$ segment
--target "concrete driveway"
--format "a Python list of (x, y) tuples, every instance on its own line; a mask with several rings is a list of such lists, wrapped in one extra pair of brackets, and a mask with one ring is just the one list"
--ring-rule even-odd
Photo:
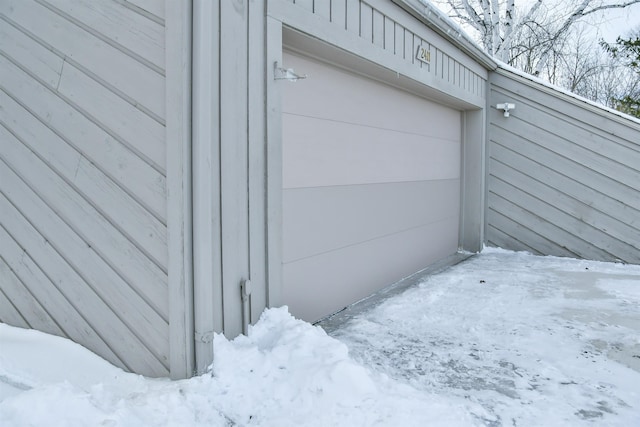
[(456, 400), (484, 424), (490, 426), (518, 426), (595, 425), (640, 426), (640, 266), (547, 257), (489, 249), (441, 272), (425, 271), (320, 323), (329, 334), (345, 343), (354, 358), (369, 367), (418, 389)]

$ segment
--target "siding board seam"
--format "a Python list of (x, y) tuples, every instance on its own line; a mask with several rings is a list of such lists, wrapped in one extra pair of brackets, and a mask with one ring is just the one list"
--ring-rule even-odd
[(418, 136), (427, 137), (431, 140), (443, 141), (447, 141), (453, 143), (459, 144), (459, 141), (454, 139), (445, 138), (413, 132), (408, 131), (400, 129), (396, 129), (388, 127), (372, 126), (367, 124), (345, 121), (331, 118), (321, 117), (283, 111), (282, 114), (312, 119), (345, 124), (366, 128), (388, 131), (408, 135), (413, 135)]
[[(640, 154), (640, 145), (626, 138), (617, 136), (612, 132), (603, 132), (601, 128), (576, 120), (570, 115), (553, 114), (553, 117), (564, 125), (569, 129), (571, 128), (578, 129), (602, 139), (607, 144), (613, 145)], [(522, 116), (518, 118), (529, 125), (545, 131), (558, 138), (569, 142), (574, 145), (594, 151), (580, 144), (570, 140), (557, 133), (552, 132), (547, 128), (542, 128), (535, 123), (524, 119)], [(547, 108), (522, 101), (516, 101), (528, 106), (532, 109), (537, 111), (544, 115)], [(596, 151), (599, 156), (607, 158), (607, 157)], [(492, 124), (497, 125), (494, 121)]]
[[(587, 185), (583, 182), (579, 181), (572, 177), (557, 170), (552, 170), (552, 171), (563, 177), (580, 185), (585, 188), (623, 205), (628, 208), (638, 213), (639, 218), (640, 216), (640, 210), (621, 201), (597, 189)], [(492, 155), (490, 159), (500, 163), (509, 168), (517, 171), (549, 187), (586, 205), (586, 202), (580, 200), (554, 187), (552, 187), (536, 178), (526, 173), (520, 169), (516, 169)], [(497, 141), (492, 141), (493, 143), (534, 163), (542, 168), (549, 169), (548, 167), (532, 158), (519, 153), (502, 143)], [(612, 216), (610, 213), (595, 207), (597, 205), (589, 205), (590, 208), (606, 215), (617, 221), (636, 229), (640, 230), (640, 228), (638, 228), (629, 224), (625, 221)]]
[[(144, 292), (137, 290), (137, 286), (131, 286), (131, 284), (119, 270), (119, 269), (110, 262), (108, 258), (98, 249), (98, 245), (93, 244), (90, 239), (86, 238), (80, 231), (74, 228), (71, 222), (67, 220), (36, 191), (31, 184), (27, 182), (15, 168), (11, 167), (5, 159), (4, 160), (0, 154), (0, 159), (16, 176), (28, 188), (37, 195), (38, 199), (49, 209), (54, 213), (59, 220), (63, 223), (98, 256), (123, 282), (128, 284), (141, 299), (150, 307), (166, 322), (168, 321), (167, 315), (163, 314), (162, 310), (144, 296)], [(34, 225), (33, 225), (36, 229), (38, 228)]]
[[(18, 97), (14, 95), (0, 83), (0, 90), (4, 93), (48, 129), (63, 141), (83, 158), (90, 163), (113, 183), (118, 188), (126, 194), (132, 201), (138, 205), (147, 213), (157, 220), (162, 226), (166, 228), (166, 219), (157, 212), (131, 190), (126, 187), (115, 177), (111, 173), (101, 166), (100, 159), (95, 159), (88, 155), (65, 136), (62, 132), (58, 131), (55, 127), (45, 121), (28, 106), (24, 104)], [(66, 100), (56, 92), (52, 92), (59, 97), (77, 111), (77, 107), (72, 103)], [(96, 123), (84, 114), (82, 114), (94, 124)], [(0, 55), (6, 58), (1, 51)], [(123, 144), (128, 149), (127, 145)], [(6, 126), (7, 130), (10, 129)]]
[[(131, 145), (116, 133), (106, 126), (102, 125), (100, 121), (87, 112), (70, 99), (63, 94), (57, 91), (57, 88), (53, 88), (47, 83), (3, 51), (0, 51), (0, 55), (19, 69), (32, 79), (51, 92), (55, 96), (62, 100), (77, 112), (84, 117), (94, 125), (106, 133), (133, 154), (144, 162), (161, 175), (166, 178), (166, 172), (164, 168), (156, 163), (143, 153)], [(65, 63), (75, 66), (66, 59), (63, 59), (58, 82), (58, 86), (62, 78), (62, 72)], [(12, 96), (8, 90), (3, 89), (7, 95), (12, 97), (12, 99), (24, 106), (21, 101), (17, 100), (15, 96)]]
[(78, 19), (73, 17), (44, 0), (33, 0), (42, 6), (61, 16), (72, 24), (91, 34), (95, 37), (115, 48), (119, 50), (126, 55), (132, 58), (159, 74), (165, 77), (165, 70), (126, 47), (118, 43), (109, 37), (95, 30)]
[[(3, 256), (2, 258), (10, 271), (23, 287), (32, 300), (39, 305), (42, 310), (49, 318), (49, 319), (60, 332), (66, 336), (68, 335), (64, 328), (59, 324), (55, 317), (46, 309), (47, 305), (42, 303), (33, 293), (28, 285), (27, 286), (13, 266)], [(51, 284), (55, 285), (51, 279), (36, 261), (20, 243), (16, 238), (7, 228), (4, 224), (0, 223), (0, 227), (9, 237), (21, 251), (19, 262), (24, 265), (24, 259), (25, 257), (29, 258), (34, 265), (39, 269)], [(1, 195), (6, 197), (6, 196), (0, 191)], [(26, 323), (31, 324), (31, 321)], [(18, 309), (18, 312), (22, 315)], [(27, 319), (23, 317), (26, 321)]]
[[(521, 170), (517, 170), (508, 164), (496, 158), (492, 158), (492, 160), (512, 170), (520, 173), (527, 178), (540, 184), (547, 188), (564, 196), (588, 208), (605, 216), (618, 223), (622, 226), (631, 228), (630, 232), (638, 233), (640, 230), (639, 230), (623, 221), (617, 219), (613, 217), (608, 213), (600, 209), (593, 205), (590, 205), (559, 189), (551, 186), (528, 174)], [(557, 206), (554, 207), (569, 216), (600, 231), (615, 240), (633, 247), (633, 245), (627, 243), (619, 237), (615, 236), (609, 231), (593, 224), (594, 221), (585, 220), (576, 216)], [(528, 192), (525, 193), (540, 200), (540, 198)], [(512, 182), (511, 185), (523, 191), (525, 190), (521, 187), (517, 187)], [(505, 180), (495, 175), (490, 175), (503, 181)]]
[[(8, 303), (14, 310), (19, 317), (28, 329), (33, 329), (29, 322), (24, 317), (14, 304), (3, 291), (0, 286), (0, 293)], [(8, 264), (0, 254), (0, 262), (3, 262), (7, 267), (17, 280), (22, 284), (22, 281), (15, 274), (10, 268)], [(7, 323), (1, 316), (0, 318), (0, 322)], [(0, 312), (0, 317), (2, 314)]]
[[(115, 317), (121, 321), (121, 323), (127, 327), (132, 335), (155, 357), (160, 364), (166, 368), (168, 367), (167, 363), (161, 359), (163, 359), (160, 351), (153, 346), (149, 342), (145, 337), (149, 335), (147, 331), (142, 330), (133, 323), (128, 316), (122, 316), (117, 308), (105, 300), (101, 292), (85, 276), (75, 265), (68, 260), (54, 243), (45, 238), (35, 224), (31, 222), (17, 206), (2, 192), (3, 196), (15, 211), (33, 230), (38, 236), (44, 240), (44, 244), (52, 250), (62, 261), (65, 265), (75, 273), (99, 301), (112, 312)], [(23, 255), (28, 255), (31, 259), (53, 284), (54, 282), (45, 271), (29, 253), (26, 249), (23, 248), (13, 234), (12, 236), (3, 225), (4, 229), (23, 250)], [(51, 318), (61, 331), (66, 335), (69, 336), (50, 313)], [(59, 289), (58, 290), (64, 295), (67, 300), (76, 310), (80, 314), (76, 307), (68, 297)], [(115, 354), (116, 351), (113, 345), (108, 345)], [(135, 288), (124, 282), (128, 286), (135, 292)], [(109, 342), (102, 339), (105, 343)], [(98, 333), (94, 327), (93, 330)], [(166, 323), (167, 328), (169, 323)], [(140, 298), (144, 300), (141, 295)], [(147, 332), (147, 334), (140, 333)]]
[[(553, 233), (556, 229), (571, 236), (574, 239), (587, 244), (582, 245), (582, 248), (586, 248), (599, 253), (599, 259), (610, 261), (620, 261), (620, 258), (610, 253), (596, 245), (581, 238), (569, 232), (535, 213), (530, 211), (500, 195), (491, 191), (492, 196), (501, 199), (504, 203), (522, 210), (524, 214), (545, 224), (551, 226), (546, 234)], [(498, 210), (492, 206), (489, 210), (502, 217), (525, 229), (539, 238), (545, 241), (567, 253), (572, 257), (586, 259), (585, 251), (575, 245), (570, 248), (561, 244), (561, 242), (553, 240), (519, 221)], [(512, 236), (492, 223), (488, 223), (487, 226), (499, 231), (505, 235)], [(545, 255), (550, 255), (547, 251), (534, 248), (536, 252)], [(517, 241), (529, 247), (532, 247), (529, 243), (524, 243), (519, 239), (513, 238)]]
[[(562, 110), (553, 109), (553, 104), (550, 105), (542, 104), (528, 97), (523, 96), (505, 87), (497, 86), (492, 82), (490, 90), (503, 96), (507, 96), (512, 98), (518, 102), (527, 105), (532, 109), (539, 111), (544, 114), (546, 112), (552, 112), (553, 117), (573, 127), (576, 127), (598, 136), (610, 143), (618, 145), (634, 151), (640, 152), (640, 142), (631, 140), (611, 132), (605, 132), (600, 126), (595, 126), (589, 122), (577, 118), (575, 114), (567, 114), (567, 110)], [(613, 122), (618, 126), (625, 128), (634, 129), (633, 127), (626, 124), (627, 123)], [(572, 105), (575, 109), (582, 110), (579, 106)], [(589, 111), (590, 114), (597, 115), (597, 113)], [(547, 96), (551, 97), (553, 96), (547, 93)], [(497, 124), (493, 120), (491, 124)], [(607, 112), (603, 110), (604, 113), (611, 114)], [(621, 139), (625, 143), (620, 143)]]
[[(166, 122), (163, 118), (152, 112), (152, 111), (129, 96), (124, 92), (118, 89), (98, 76), (76, 61), (64, 55), (64, 60), (107, 89), (121, 98), (125, 101), (151, 118), (163, 126), (166, 126)], [(151, 164), (155, 166), (155, 163)]]
[[(538, 254), (542, 255), (538, 250), (525, 243), (508, 233), (503, 230), (497, 228), (489, 223), (488, 227), (492, 228), (495, 233), (502, 234), (513, 240), (517, 242), (521, 245), (529, 249), (531, 253)], [(501, 245), (493, 240), (488, 239), (487, 243), (496, 247), (501, 247)], [(544, 236), (539, 236), (543, 239), (547, 240)], [(495, 212), (497, 215), (503, 215), (498, 212)], [(519, 225), (521, 224), (515, 223)], [(530, 231), (532, 230), (526, 229)]]
[[(26, 285), (22, 279), (12, 267), (6, 259), (5, 259), (0, 252), (0, 261), (5, 264), (9, 272), (35, 303), (37, 303), (40, 307), (59, 330), (65, 335), (67, 335), (64, 329), (55, 319), (42, 303), (32, 293), (30, 288)], [(23, 314), (14, 303), (7, 295), (0, 285), (0, 292), (4, 295), (11, 305), (16, 311), (28, 326), (30, 329), (35, 329), (32, 324)], [(0, 222), (0, 226), (4, 230), (22, 251), (21, 260), (25, 255), (26, 251), (22, 248), (12, 235), (9, 233), (4, 225)], [(1, 190), (0, 193), (4, 195)]]
[[(0, 253), (4, 251), (7, 268), (12, 260), (15, 267), (15, 274), (25, 276), (22, 280), (26, 286), (35, 285), (35, 289), (41, 295), (41, 299), (45, 299), (64, 313), (60, 321), (65, 324), (72, 333), (71, 338), (80, 342), (85, 341), (91, 348), (103, 351), (102, 355), (112, 362), (122, 367), (125, 366), (100, 336), (96, 334), (92, 334), (93, 328), (58, 289), (57, 285), (51, 282), (47, 276), (30, 257), (23, 256), (23, 250), (19, 245), (10, 235), (4, 232), (4, 228), (0, 227), (0, 231), (5, 241), (10, 243), (10, 249), (6, 246), (0, 246)], [(49, 286), (39, 286), (49, 282)]]
[[(0, 157), (0, 161), (6, 165), (7, 167), (25, 187), (32, 191), (39, 202), (52, 212), (55, 217), (74, 234), (96, 255), (98, 259), (111, 269), (116, 277), (123, 283), (130, 287), (141, 299), (148, 306), (166, 323), (168, 323), (168, 315), (163, 313), (162, 309), (158, 307), (151, 301), (146, 298), (143, 291), (138, 291), (136, 287), (131, 285), (129, 281), (99, 252), (93, 244), (78, 231), (73, 228), (67, 220), (61, 215), (40, 196), (26, 180), (24, 180), (16, 170), (8, 165), (5, 160)], [(50, 239), (46, 238), (46, 233), (41, 232), (38, 226), (33, 221), (29, 220), (29, 216), (24, 214), (11, 200), (8, 194), (0, 189), (0, 191), (11, 203), (32, 226), (45, 240), (50, 241)], [(63, 251), (57, 251), (62, 253)]]
[(8, 17), (2, 13), (0, 13), (0, 19), (8, 24), (18, 31), (22, 33), (41, 45), (44, 48), (50, 51), (62, 59), (66, 56), (52, 46), (44, 42), (28, 30), (23, 27), (19, 24), (15, 22)]
[[(99, 78), (83, 68), (74, 61), (47, 45), (42, 44), (40, 40), (27, 31), (16, 25), (11, 22), (5, 21), (23, 34), (53, 53), (61, 59), (62, 59), (57, 81), (56, 88), (52, 86), (8, 54), (0, 50), (0, 54), (10, 62), (31, 78), (47, 89), (70, 106), (80, 114), (114, 139), (164, 177), (166, 177), (166, 168), (156, 163), (149, 157), (128, 143), (127, 141), (84, 110), (73, 101), (58, 91), (58, 88), (62, 80), (64, 64), (66, 63), (75, 67), (90, 78), (126, 102), (145, 114), (150, 115), (144, 112), (140, 105), (136, 105), (135, 102), (122, 98), (119, 93), (103, 83)], [(158, 120), (151, 117), (154, 121), (158, 122)], [(4, 18), (0, 14), (0, 19)]]
[[(42, 269), (38, 263), (34, 260), (9, 231), (0, 223), (0, 227), (10, 236), (17, 246), (21, 248), (23, 252), (21, 257), (27, 256), (40, 272), (66, 301), (74, 310), (79, 317), (83, 319), (86, 324), (90, 327), (92, 331), (112, 352), (124, 368), (130, 371), (132, 370), (124, 361), (123, 357), (104, 339), (99, 330), (95, 328), (91, 321), (80, 312), (75, 304), (68, 298), (64, 292), (63, 293), (47, 273), (46, 271)], [(11, 268), (11, 266), (7, 261), (7, 265)], [(13, 267), (11, 271), (15, 271)], [(64, 331), (61, 327), (60, 330)], [(25, 267), (29, 267), (25, 265)], [(55, 319), (53, 318), (55, 323)]]
[(30, 38), (78, 69), (107, 89), (118, 96), (131, 105), (162, 125), (166, 125), (165, 119), (156, 114), (152, 111), (129, 96), (126, 93), (107, 82), (70, 57), (65, 54), (20, 25), (4, 15), (0, 13), (0, 18)]
[[(46, 159), (43, 155), (34, 150), (29, 143), (15, 133), (7, 123), (0, 119), (0, 124), (37, 157), (90, 205), (141, 252), (155, 265), (166, 274), (166, 266), (163, 266), (161, 261), (156, 259), (138, 240), (132, 236), (122, 227), (111, 216), (95, 203), (89, 195), (79, 189), (76, 184), (72, 182)], [(86, 156), (83, 152), (79, 150), (62, 135), (41, 121), (39, 117), (23, 105), (6, 91), (1, 85), (0, 90), (12, 99), (36, 119), (68, 145), (78, 154), (79, 159), (83, 159), (94, 167), (99, 171), (112, 183), (118, 188), (129, 198), (128, 203), (134, 203), (141, 207), (144, 211), (155, 217), (150, 211), (133, 196), (108, 174), (101, 170), (96, 163)], [(76, 169), (76, 174), (80, 165), (80, 161)], [(161, 219), (157, 220), (165, 227)]]
[[(585, 243), (585, 246), (590, 247), (595, 247), (601, 251), (606, 253), (614, 259), (622, 260), (623, 258), (614, 254), (603, 248), (568, 230), (563, 226), (556, 224), (552, 221), (544, 217), (539, 213), (533, 212), (531, 210), (520, 205), (498, 193), (493, 189), (489, 189), (490, 193), (527, 212), (531, 215), (541, 220), (541, 221), (554, 226), (577, 239)], [(579, 223), (583, 224), (592, 229), (604, 234), (602, 231), (576, 218), (562, 210), (520, 188), (516, 187), (510, 183), (499, 177), (491, 175), (493, 178), (498, 180), (510, 187), (525, 194), (529, 197), (533, 198), (550, 207), (550, 210), (555, 210), (559, 212), (563, 215), (569, 217)], [(630, 246), (629, 244), (618, 239), (612, 238), (624, 245)]]
[(338, 187), (346, 187), (365, 186), (376, 185), (393, 184), (408, 183), (431, 182), (458, 181), (460, 180), (460, 176), (455, 178), (444, 178), (424, 180), (415, 180), (393, 181), (372, 182), (356, 183), (337, 184), (321, 185), (310, 186), (292, 187), (283, 187), (283, 190), (290, 191), (297, 191), (302, 190), (319, 188)]
[[(640, 154), (640, 145), (631, 140), (617, 135), (612, 132), (604, 132), (600, 127), (592, 126), (591, 124), (577, 120), (571, 115), (563, 115), (561, 112), (556, 114), (550, 114), (555, 119), (563, 124), (568, 129), (575, 128), (600, 138), (606, 143)], [(527, 116), (522, 115), (517, 118), (529, 125), (540, 129), (558, 138), (569, 142), (574, 145), (593, 151), (595, 151), (573, 141), (568, 139), (557, 133), (552, 132), (549, 128), (542, 128), (536, 123), (526, 119)], [(535, 103), (531, 103), (513, 96), (505, 95), (511, 97), (519, 103), (523, 104), (536, 111), (543, 115), (550, 109)], [(600, 153), (596, 152), (600, 157), (609, 158)], [(492, 120), (492, 124), (498, 126), (498, 122)]]
[[(559, 153), (549, 148), (539, 144), (519, 134), (513, 132), (506, 128), (501, 126), (494, 122), (492, 125), (506, 132), (522, 139), (528, 143), (554, 154), (556, 156), (561, 157), (584, 168), (588, 169), (592, 172), (611, 180), (622, 186), (633, 191), (637, 191), (638, 190), (631, 185), (621, 181), (595, 169), (591, 166), (585, 164), (575, 159)], [(618, 164), (631, 172), (636, 174), (639, 172), (633, 169), (599, 153), (575, 143), (565, 138), (554, 135), (559, 139), (561, 139), (573, 145), (591, 153), (595, 154), (599, 157)], [(491, 140), (491, 142), (504, 146), (497, 141)]]
[[(24, 143), (17, 135), (0, 120), (0, 124), (18, 141), (47, 167), (67, 185), (79, 196), (102, 216), (104, 220), (116, 230), (138, 250), (138, 245), (125, 233), (120, 230), (108, 217), (80, 192), (77, 189), (74, 185), (69, 183), (65, 177), (59, 175), (56, 169), (54, 168), (38, 154), (29, 148), (29, 145)], [(90, 248), (96, 252), (99, 256), (119, 277), (123, 278), (124, 282), (131, 284), (128, 280), (124, 279), (126, 275), (120, 271), (120, 269), (112, 263), (106, 255), (99, 250), (99, 245), (94, 244), (79, 230), (72, 225), (72, 222), (67, 219), (44, 199), (39, 196), (43, 203), (51, 209), (61, 221), (68, 225)], [(13, 173), (20, 178), (21, 181), (35, 193), (39, 195), (38, 191), (16, 170), (10, 164), (0, 153), (0, 158)], [(161, 317), (166, 317), (138, 290), (136, 286), (131, 286), (134, 291), (140, 295), (145, 302), (156, 310)], [(157, 266), (153, 259), (149, 258), (145, 251), (140, 251), (142, 255), (155, 265), (166, 275), (165, 267)]]
[(156, 23), (161, 24), (159, 25), (165, 26), (165, 21), (163, 18), (156, 15), (148, 11), (141, 8), (140, 7), (125, 0), (111, 0), (140, 15), (145, 17)]
[[(132, 145), (123, 137), (106, 125), (101, 122), (97, 117), (85, 110), (75, 102), (65, 95), (51, 88), (47, 87), (51, 91), (58, 97), (64, 101), (79, 113), (122, 145), (132, 153), (143, 161), (166, 179), (166, 166), (157, 163), (144, 153)], [(63, 63), (63, 67), (60, 74), (60, 82), (64, 75), (64, 64), (68, 64), (74, 67), (110, 91), (108, 87), (104, 86), (100, 80), (93, 77), (91, 73), (87, 73), (82, 69), (77, 67), (77, 65), (72, 61), (65, 59)], [(134, 105), (135, 108), (141, 111), (143, 110)], [(47, 85), (40, 81), (38, 82), (47, 86)], [(159, 123), (163, 126), (165, 124)], [(117, 93), (111, 92), (117, 95)]]
[[(507, 91), (511, 91), (507, 86), (521, 85), (527, 88), (542, 94), (545, 97), (553, 98), (561, 101), (576, 109), (586, 111), (596, 116), (605, 116), (615, 123), (624, 127), (640, 130), (640, 122), (636, 119), (623, 113), (612, 111), (608, 111), (607, 107), (592, 104), (591, 102), (578, 96), (572, 96), (562, 92), (562, 90), (533, 81), (528, 78), (498, 67), (492, 74), (491, 85), (491, 89), (500, 88)], [(544, 104), (543, 108), (549, 107), (549, 104)], [(526, 100), (532, 97), (525, 97)], [(564, 112), (555, 110), (560, 113)], [(589, 124), (587, 121), (583, 123)]]
[(377, 236), (371, 238), (326, 250), (306, 256), (290, 260), (286, 262), (283, 262), (283, 265), (291, 264), (297, 262), (342, 250), (348, 248), (357, 246), (399, 234), (425, 227), (426, 226), (445, 222), (449, 221), (453, 218), (460, 216), (458, 215), (452, 215), (431, 222), (414, 226)]
[[(515, 224), (525, 229), (548, 243), (572, 254), (577, 258), (584, 258), (579, 252), (562, 245), (558, 242), (554, 241), (515, 218), (510, 217), (493, 206), (488, 209), (495, 214), (508, 219)], [(491, 191), (489, 192), (496, 197), (501, 199), (511, 205), (515, 206), (523, 211), (528, 215), (561, 230), (566, 233), (572, 235), (573, 237), (586, 243), (586, 246), (595, 247), (593, 244), (569, 232), (557, 225), (541, 217), (537, 214), (513, 202), (499, 194)], [(546, 254), (513, 236), (489, 222), (488, 226), (493, 228), (510, 237), (524, 245), (533, 249), (540, 254)], [(598, 247), (597, 249), (614, 259), (619, 259), (619, 258)]]

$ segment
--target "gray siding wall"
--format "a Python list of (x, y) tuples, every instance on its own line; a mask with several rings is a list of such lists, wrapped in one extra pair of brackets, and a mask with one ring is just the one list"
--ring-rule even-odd
[[(504, 70), (499, 70), (491, 74), (488, 118), (487, 187), (486, 241), (490, 245), (536, 253), (609, 261), (640, 262), (640, 123), (595, 106)], [(494, 105), (505, 102), (515, 103), (516, 107), (507, 119)]]
[(62, 0), (2, 0), (0, 10), (0, 321), (69, 337), (124, 368), (149, 376), (169, 375), (170, 363), (167, 227), (165, 116), (165, 50), (164, 1)]

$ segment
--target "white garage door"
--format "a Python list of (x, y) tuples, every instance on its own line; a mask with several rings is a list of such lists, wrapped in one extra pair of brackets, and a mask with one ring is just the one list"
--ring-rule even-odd
[(284, 66), (308, 75), (307, 79), (283, 85), (283, 247), (284, 298), (294, 316), (313, 321), (332, 313), (457, 251), (460, 207), (461, 113), (390, 86), (301, 55), (284, 52)]

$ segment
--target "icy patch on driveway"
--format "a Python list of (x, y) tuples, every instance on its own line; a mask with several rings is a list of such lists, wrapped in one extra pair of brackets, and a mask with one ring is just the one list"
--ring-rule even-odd
[(435, 276), (366, 312), (361, 313), (330, 334), (345, 343), (356, 360), (393, 378), (404, 381), (417, 389), (463, 399), (468, 403), (481, 405), (487, 412), (475, 416), (487, 426), (569, 425), (640, 425), (640, 311), (638, 301), (640, 286), (640, 267), (529, 255), (498, 250), (489, 250), (477, 257)]

